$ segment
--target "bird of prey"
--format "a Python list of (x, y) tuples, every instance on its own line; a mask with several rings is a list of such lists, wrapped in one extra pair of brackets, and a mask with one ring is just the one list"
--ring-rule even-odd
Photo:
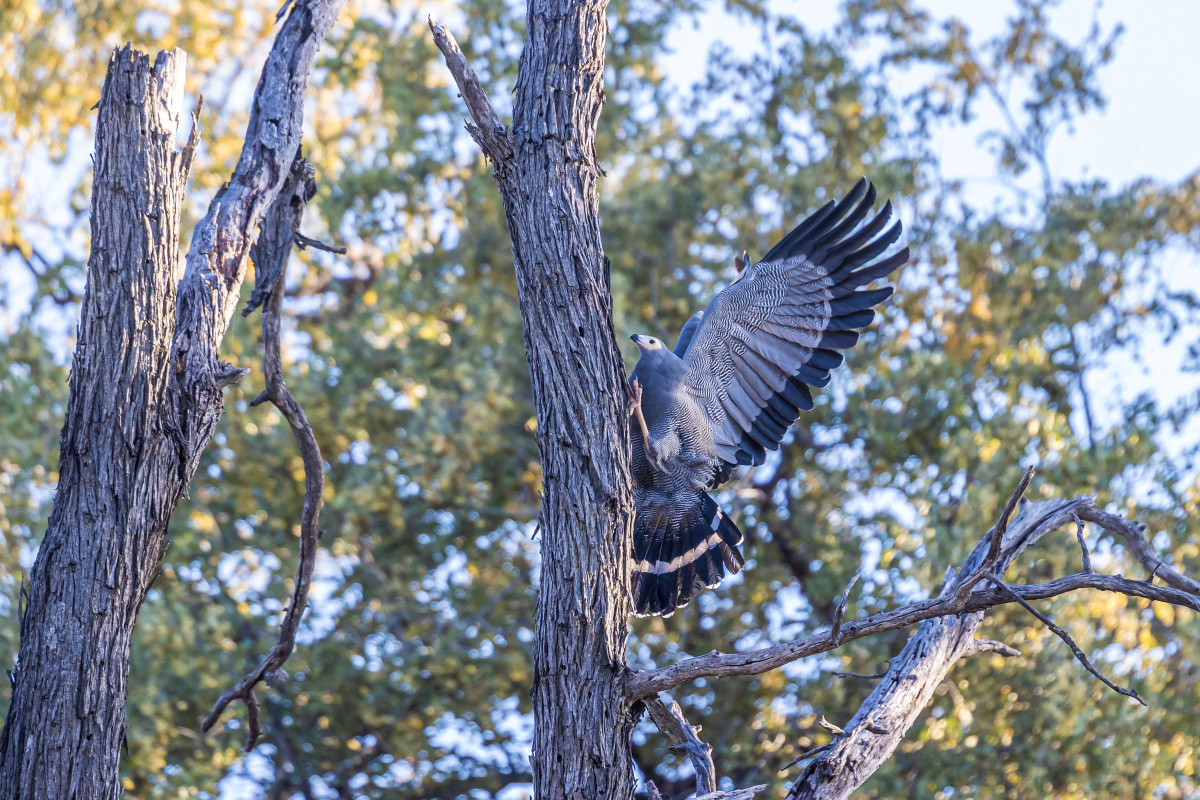
[(707, 493), (726, 481), (738, 465), (762, 465), (767, 450), (776, 450), (800, 412), (814, 408), (810, 387), (825, 387), (844, 357), (838, 351), (852, 347), (875, 316), (872, 307), (891, 295), (893, 288), (861, 289), (908, 261), (908, 249), (880, 258), (902, 233), (899, 221), (886, 228), (892, 214), (891, 203), (864, 225), (876, 199), (876, 189), (863, 178), (840, 202), (830, 202), (797, 225), (754, 266), (739, 257), (737, 278), (683, 326), (673, 350), (653, 336), (633, 335), (641, 355), (630, 379), (630, 413), (636, 416), (641, 434), (631, 437), (635, 503), (633, 600), (635, 616), (669, 616), (702, 589), (718, 586), (727, 571), (737, 574), (744, 565), (741, 531)]

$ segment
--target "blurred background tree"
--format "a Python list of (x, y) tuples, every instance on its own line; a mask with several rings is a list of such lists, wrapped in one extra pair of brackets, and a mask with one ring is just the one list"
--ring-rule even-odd
[[(670, 619), (636, 622), (629, 655), (636, 666), (792, 638), (825, 625), (849, 576), (865, 571), (849, 613), (872, 612), (926, 595), (990, 524), (1025, 465), (1039, 466), (1035, 498), (1098, 489), (1101, 501), (1170, 535), (1166, 560), (1200, 570), (1193, 397), (1155, 391), (1181, 374), (1163, 359), (1163, 343), (1196, 336), (1197, 298), (1171, 276), (1172, 258), (1200, 247), (1198, 180), (1112, 184), (1057, 175), (1048, 151), (1053, 138), (1104, 106), (1105, 67), (1119, 50), (1119, 30), (1096, 24), (1079, 40), (1059, 34), (1051, 2), (1017, 0), (990, 39), (905, 0), (851, 0), (821, 29), (776, 3), (730, 2), (721, 12), (761, 37), (753, 48), (716, 44), (691, 88), (666, 79), (662, 61), (669, 35), (714, 10), (692, 0), (615, 0), (600, 145), (605, 246), (612, 261), (618, 331), (673, 334), (733, 273), (734, 253), (761, 254), (796, 218), (866, 175), (898, 202), (915, 254), (896, 297), (777, 458), (720, 497), (746, 531), (749, 570)], [(235, 324), (225, 345), (228, 359), (255, 372), (232, 391), (220, 432), (174, 522), (162, 573), (142, 614), (133, 656), (125, 782), (129, 798), (522, 797), (529, 779), (528, 649), (538, 575), (536, 518), (540, 478), (507, 231), (488, 168), (461, 130), (462, 113), (415, 5), (361, 0), (345, 13), (313, 77), (305, 151), (321, 183), (305, 229), (349, 246), (345, 259), (306, 251), (287, 300), (289, 385), (308, 411), (328, 461), (327, 501), (314, 600), (286, 686), (264, 693), (265, 743), (245, 757), (236, 714), (207, 739), (196, 728), (218, 693), (269, 647), (293, 576), (303, 475), (288, 429), (275, 410), (246, 405), (262, 386), (257, 322)], [(188, 231), (237, 156), (254, 79), (272, 37), (273, 4), (8, 0), (0, 10), (0, 275), (5, 306), (0, 366), (0, 649), (15, 654), (20, 587), (49, 513), (87, 235), (91, 125), (109, 50), (127, 40), (146, 50), (183, 46), (189, 54), (189, 94), (206, 96)], [(1023, 650), (1021, 658), (979, 657), (958, 666), (891, 762), (862, 788), (861, 797), (1200, 798), (1200, 629), (1194, 616), (1118, 596), (1076, 595), (1053, 602), (1055, 618), (1151, 702), (1142, 710), (1085, 677), (1059, 641), (1018, 609), (993, 612), (992, 635)], [(779, 770), (806, 747), (828, 740), (815, 720), (845, 721), (872, 686), (832, 671), (879, 672), (908, 636), (896, 631), (757, 678), (700, 682), (675, 694), (714, 748), (719, 772), (738, 786), (789, 783)], [(509, 96), (523, 33), (523, 10), (496, 0), (470, 0), (442, 10), (496, 99)], [(944, 176), (939, 135), (949, 127), (981, 127), (994, 193)], [(637, 732), (639, 765), (669, 795), (690, 792), (690, 767), (647, 722)], [(1138, 571), (1119, 543), (1092, 537), (1097, 567)], [(1046, 548), (1027, 578), (1059, 575), (1073, 548)], [(1113, 386), (1094, 378), (1114, 352), (1125, 366)]]

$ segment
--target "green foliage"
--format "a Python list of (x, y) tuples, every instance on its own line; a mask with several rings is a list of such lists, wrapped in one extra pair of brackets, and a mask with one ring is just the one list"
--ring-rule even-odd
[[(1056, 130), (1104, 101), (1099, 87), (1116, 33), (1095, 29), (1078, 45), (1054, 34), (1043, 2), (1021, 1), (1000, 37), (981, 43), (958, 22), (934, 19), (906, 0), (850, 1), (837, 28), (822, 34), (762, 3), (729, 4), (763, 31), (763, 46), (746, 53), (719, 46), (695, 87), (676, 97), (655, 65), (667, 32), (702, 10), (696, 3), (625, 0), (612, 4), (607, 98), (598, 150), (608, 172), (601, 207), (621, 331), (673, 332), (731, 274), (734, 253), (761, 254), (795, 218), (866, 173), (902, 206), (915, 256), (896, 295), (775, 463), (744, 476), (721, 498), (747, 534), (748, 571), (669, 620), (637, 621), (629, 646), (635, 667), (798, 636), (826, 625), (846, 580), (866, 568), (849, 613), (872, 613), (929, 592), (989, 527), (1026, 464), (1039, 466), (1035, 495), (1090, 492), (1170, 536), (1164, 556), (1195, 568), (1200, 559), (1190, 467), (1158, 452), (1192, 415), (1191, 405), (1162, 409), (1151, 393), (1128, 400), (1116, 425), (1096, 423), (1082, 376), (1107, 349), (1192, 320), (1196, 300), (1163, 287), (1158, 257), (1167, 245), (1200, 242), (1196, 185), (1069, 183), (1053, 178), (1044, 150)], [(231, 391), (220, 431), (171, 527), (171, 548), (139, 622), (130, 685), (127, 797), (213, 797), (222, 778), (251, 770), (266, 797), (487, 797), (528, 780), (529, 654), (539, 557), (534, 521), (541, 479), (507, 230), (488, 168), (464, 136), (463, 115), (421, 19), (409, 5), (362, 2), (347, 10), (314, 81), (305, 148), (322, 184), (307, 232), (347, 243), (347, 258), (302, 252), (290, 284), (287, 382), (310, 415), (329, 468), (316, 600), (284, 687), (264, 692), (265, 744), (243, 761), (237, 710), (206, 740), (196, 732), (213, 699), (269, 649), (292, 581), (302, 489), (299, 456), (278, 412), (247, 405), (261, 386), (256, 317), (232, 326), (226, 356), (254, 373)], [(15, 654), (20, 581), (48, 517), (67, 382), (48, 319), (73, 315), (83, 276), (86, 177), (67, 222), (41, 212), (23, 159), (68, 163), (89, 132), (109, 48), (127, 38), (146, 49), (180, 45), (189, 51), (189, 91), (205, 93), (204, 141), (193, 177), (193, 220), (234, 161), (274, 7), (260, 4), (45, 3), (11, 0), (0, 15), (0, 57), (16, 79), (0, 86), (1, 239), (8, 276), (28, 268), (39, 276), (33, 305), (0, 346), (0, 648)], [(893, 759), (863, 788), (861, 797), (1195, 797), (1200, 672), (1196, 616), (1119, 597), (1077, 595), (1045, 605), (1109, 671), (1134, 684), (1151, 704), (1143, 711), (1086, 677), (1061, 643), (1018, 609), (990, 614), (986, 633), (1021, 649), (1022, 657), (980, 656), (958, 666)], [(871, 688), (867, 681), (831, 677), (830, 670), (879, 671), (908, 635), (898, 631), (756, 678), (697, 683), (676, 693), (715, 750), (718, 772), (739, 786), (769, 782), (782, 797), (789, 778), (777, 770), (827, 735), (814, 720), (846, 721)], [(997, 209), (972, 208), (960, 185), (942, 180), (932, 142), (935, 126), (966, 120), (1016, 85), (1027, 98), (988, 139), (1015, 200)], [(516, 77), (524, 18), (508, 3), (468, 0), (448, 19), (500, 104)], [(687, 791), (689, 770), (648, 722), (636, 731), (639, 763), (667, 793)], [(1033, 552), (1018, 577), (1043, 578), (1073, 569), (1079, 554), (1066, 533)], [(1120, 543), (1092, 535), (1097, 568), (1137, 572)], [(890, 90), (902, 69), (930, 70), (929, 85), (903, 97)], [(37, 243), (51, 235), (69, 243), (39, 261)]]

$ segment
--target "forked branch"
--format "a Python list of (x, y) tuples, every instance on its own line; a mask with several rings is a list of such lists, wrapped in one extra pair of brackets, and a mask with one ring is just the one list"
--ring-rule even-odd
[(717, 780), (715, 767), (711, 755), (712, 747), (699, 739), (700, 727), (692, 725), (686, 720), (678, 703), (671, 698), (668, 706), (658, 696), (646, 698), (645, 703), (648, 713), (658, 727), (672, 743), (671, 749), (682, 749), (687, 753), (696, 774), (696, 795), (701, 796), (717, 792)]

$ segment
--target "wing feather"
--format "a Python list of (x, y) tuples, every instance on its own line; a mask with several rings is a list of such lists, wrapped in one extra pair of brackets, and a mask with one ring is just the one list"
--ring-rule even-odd
[(867, 219), (876, 200), (876, 188), (863, 178), (837, 203), (831, 201), (799, 224), (758, 263), (748, 267), (685, 325), (674, 350), (689, 365), (684, 384), (710, 426), (717, 452), (727, 469), (739, 464), (762, 464), (766, 451), (776, 449), (801, 411), (814, 408), (810, 386), (823, 387), (830, 382), (830, 371), (843, 363), (840, 351), (854, 346), (859, 334), (875, 317), (873, 307), (891, 295), (892, 287), (855, 291), (892, 271), (908, 260), (908, 249), (877, 261), (901, 237), (901, 222), (887, 226), (894, 213), (890, 200), (874, 218)]

